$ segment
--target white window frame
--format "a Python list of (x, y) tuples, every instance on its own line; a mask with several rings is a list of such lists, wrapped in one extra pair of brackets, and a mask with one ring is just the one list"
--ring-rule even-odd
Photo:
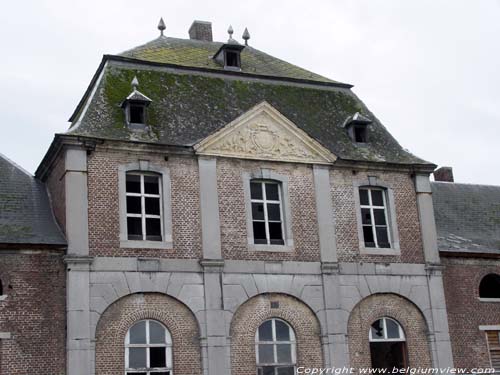
[[(369, 336), (369, 342), (406, 342), (406, 337), (403, 329), (399, 322), (394, 319), (387, 317), (383, 317), (376, 320), (370, 325)], [(399, 334), (400, 338), (388, 338), (387, 335), (387, 320), (389, 320), (395, 323), (398, 327)], [(382, 338), (374, 338), (372, 334), (372, 327), (373, 323), (380, 320), (383, 322), (383, 331), (384, 337)]]
[[(275, 371), (275, 375), (277, 375), (277, 369), (280, 367), (294, 367), (294, 372), (296, 369), (297, 360), (296, 351), (296, 338), (294, 330), (289, 323), (281, 319), (277, 318), (271, 318), (262, 322), (257, 329), (255, 335), (255, 342), (256, 364), (257, 368), (262, 367), (267, 367), (276, 366)], [(259, 345), (273, 345), (273, 355), (275, 362), (271, 363), (260, 363), (259, 356)], [(281, 363), (277, 362), (278, 358), (277, 353), (277, 345), (282, 344), (289, 344), (291, 347), (291, 363)], [(289, 328), (290, 341), (278, 341), (276, 338), (276, 321), (279, 321), (283, 323)], [(272, 334), (272, 341), (260, 341), (259, 336), (259, 329), (262, 325), (271, 320)]]
[[(359, 250), (361, 255), (366, 255), (397, 256), (401, 255), (398, 229), (394, 196), (394, 193), (391, 185), (373, 176), (369, 176), (368, 179), (356, 180), (353, 183), (353, 194), (354, 198), (357, 222), (358, 232)], [(386, 224), (387, 222), (388, 236), (391, 248), (366, 247), (364, 240), (363, 227), (361, 211), (361, 206), (359, 192), (360, 188), (371, 188), (384, 190)]]
[[(262, 194), (262, 199), (257, 199), (251, 198), (251, 204), (256, 203), (263, 204), (264, 214), (264, 220), (256, 219), (253, 218), (253, 210), (252, 213), (252, 226), (254, 222), (265, 222), (266, 241), (266, 245), (276, 246), (280, 246), (282, 244), (271, 244), (269, 225), (271, 223), (280, 223), (282, 237), (283, 239), (283, 246), (286, 242), (286, 235), (284, 225), (282, 195), (281, 189), (282, 191), (281, 183), (277, 181), (271, 180), (252, 179), (249, 184), (255, 183), (259, 184), (261, 188)], [(280, 213), (280, 221), (270, 220), (268, 216), (268, 210), (267, 203), (274, 204), (278, 204)], [(278, 200), (267, 199), (266, 185), (277, 185), (278, 195)]]
[[(291, 209), (288, 191), (288, 177), (279, 174), (269, 169), (262, 168), (256, 171), (242, 173), (242, 180), (244, 192), (246, 213), (247, 233), (247, 238), (248, 250), (253, 251), (282, 252), (290, 252), (294, 251), (294, 244), (292, 228), (291, 213)], [(284, 245), (254, 244), (253, 221), (251, 201), (250, 182), (253, 180), (266, 180), (280, 183), (281, 215)]]
[[(127, 332), (125, 340), (125, 375), (132, 372), (144, 372), (148, 375), (153, 375), (156, 373), (170, 371), (170, 375), (173, 375), (173, 364), (172, 341), (171, 335), (168, 329), (161, 323), (155, 320), (145, 319), (136, 322), (131, 326)], [(146, 348), (146, 363), (147, 367), (143, 369), (129, 368), (129, 348)], [(167, 367), (150, 369), (150, 357), (149, 353), (152, 347), (165, 347), (166, 363)], [(146, 344), (130, 344), (130, 328), (141, 322), (146, 322)], [(153, 344), (149, 343), (150, 339), (150, 322), (153, 321), (161, 326), (165, 331), (165, 343), (159, 344)]]
[[(171, 190), (171, 185), (169, 169), (166, 166), (154, 164), (146, 160), (140, 160), (137, 162), (118, 166), (119, 209), (120, 221), (120, 248), (169, 249), (173, 249), (172, 232)], [(160, 208), (162, 241), (136, 240), (129, 240), (127, 228), (127, 212), (126, 199), (127, 195), (126, 188), (126, 177), (127, 173), (148, 174), (156, 174), (160, 176)], [(145, 232), (143, 229), (143, 237)]]
[[(368, 192), (368, 205), (364, 205), (360, 203), (360, 209), (368, 209), (370, 212), (370, 218), (371, 224), (362, 224), (363, 228), (370, 226), (372, 231), (373, 236), (375, 245), (376, 246), (371, 248), (374, 248), (380, 249), (383, 248), (379, 246), (377, 234), (376, 229), (378, 227), (385, 227), (387, 231), (388, 240), (389, 248), (391, 248), (392, 240), (390, 230), (390, 226), (388, 218), (387, 209), (387, 202), (386, 193), (385, 189), (377, 187), (360, 187), (358, 191), (359, 195), (363, 189)], [(377, 209), (384, 209), (385, 225), (378, 225), (375, 223), (374, 210)], [(372, 191), (380, 191), (382, 194), (383, 206), (378, 206), (373, 204), (372, 199)], [(364, 243), (365, 241), (363, 237)]]

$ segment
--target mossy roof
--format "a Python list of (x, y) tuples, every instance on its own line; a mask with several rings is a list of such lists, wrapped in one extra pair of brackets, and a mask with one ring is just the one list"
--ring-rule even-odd
[[(156, 39), (127, 51), (123, 52), (119, 56), (157, 63), (166, 63), (184, 66), (217, 70), (224, 71), (224, 67), (213, 59), (214, 54), (219, 50), (223, 43), (186, 39), (181, 39), (161, 36)], [(334, 81), (269, 55), (250, 46), (246, 46), (241, 53), (241, 72), (267, 76), (291, 78), (333, 83)]]
[(500, 254), (500, 186), (496, 186), (440, 182), (433, 182), (432, 187), (432, 192), (438, 238), (439, 249), (443, 251), (493, 253)]
[(0, 154), (0, 244), (29, 244), (52, 245), (64, 245), (66, 242), (54, 219), (46, 190), (45, 185)]
[[(95, 93), (88, 104), (87, 110), (75, 118), (75, 123), (67, 134), (125, 141), (129, 140), (181, 146), (192, 146), (221, 128), (256, 105), (265, 100), (304, 131), (323, 145), (339, 158), (349, 160), (403, 164), (431, 164), (404, 150), (385, 128), (356, 96), (350, 89), (343, 87), (325, 86), (221, 75), (202, 72), (177, 70), (170, 67), (152, 66), (134, 62), (116, 61), (110, 56)], [(125, 123), (124, 110), (119, 106), (131, 91), (131, 82), (135, 75), (139, 81), (139, 90), (153, 100), (146, 115), (150, 131), (146, 133), (139, 133), (129, 130)], [(364, 145), (354, 144), (343, 125), (345, 120), (357, 112), (374, 120), (369, 126), (369, 142)]]

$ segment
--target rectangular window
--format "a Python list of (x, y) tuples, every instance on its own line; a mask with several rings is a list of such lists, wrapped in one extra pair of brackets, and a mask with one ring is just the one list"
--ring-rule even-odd
[(387, 211), (386, 194), (384, 189), (378, 188), (360, 188), (359, 193), (362, 225), (365, 247), (378, 248), (391, 248)]
[(126, 174), (126, 205), (127, 227), (128, 240), (137, 240), (162, 241), (162, 222), (161, 207), (162, 203), (161, 190), (161, 180), (159, 175), (133, 172)]
[(491, 367), (495, 369), (495, 372), (500, 372), (500, 331), (486, 331), (489, 353), (490, 357)]
[(281, 191), (281, 186), (278, 182), (270, 181), (262, 181), (252, 180), (250, 183), (251, 207), (252, 213), (252, 221), (254, 237), (254, 244), (280, 245), (284, 245), (284, 237), (282, 204)]

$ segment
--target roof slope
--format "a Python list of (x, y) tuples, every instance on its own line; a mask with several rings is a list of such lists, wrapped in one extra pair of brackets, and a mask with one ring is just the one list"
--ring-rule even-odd
[[(430, 164), (404, 150), (367, 108), (349, 89), (341, 87), (327, 87), (242, 77), (225, 76), (203, 72), (184, 71), (177, 69), (112, 60), (110, 56), (96, 91), (81, 119), (69, 130), (68, 134), (120, 140), (131, 140), (171, 145), (190, 146), (205, 138), (261, 102), (265, 100), (310, 136), (319, 142), (339, 158), (350, 160), (411, 164)], [(148, 109), (148, 124), (151, 130), (145, 134), (135, 133), (127, 128), (120, 104), (132, 91), (130, 83), (135, 75), (139, 81), (139, 90), (153, 100)], [(374, 120), (370, 127), (370, 142), (364, 145), (354, 144), (343, 126), (346, 119), (358, 111)]]
[[(213, 69), (217, 70), (224, 71), (223, 66), (211, 59), (223, 44), (220, 42), (212, 42), (161, 36), (156, 39), (127, 51), (123, 52), (119, 56), (157, 63), (166, 63), (192, 67)], [(316, 81), (333, 83), (334, 81), (311, 72), (262, 52), (247, 45), (241, 53), (241, 72), (269, 76), (311, 80)]]
[(440, 250), (475, 252), (487, 252), (500, 253), (500, 186), (477, 185), (441, 182), (432, 182), (432, 188), (435, 217), (438, 234), (438, 245)]
[(66, 242), (54, 219), (45, 187), (42, 183), (0, 154), (0, 243), (7, 244), (32, 244), (55, 245), (64, 245)]

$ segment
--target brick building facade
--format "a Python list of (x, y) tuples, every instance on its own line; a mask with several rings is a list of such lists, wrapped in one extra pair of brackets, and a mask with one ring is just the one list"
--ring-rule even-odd
[[(0, 305), (0, 367), (8, 373), (76, 374), (167, 374), (171, 375), (290, 374), (310, 367), (407, 367), (490, 366), (491, 343), (485, 346), (485, 333), (500, 331), (496, 301), (481, 301), (473, 292), (483, 273), (498, 274), (498, 247), (490, 247), (488, 259), (466, 258), (437, 244), (445, 224), (435, 227), (433, 197), (437, 187), (428, 178), (436, 166), (405, 151), (350, 89), (351, 85), (335, 82), (272, 57), (230, 37), (227, 43), (213, 42), (210, 23), (194, 21), (187, 40), (162, 36), (144, 45), (117, 55), (106, 55), (70, 121), (69, 131), (56, 136), (34, 177), (23, 176), (43, 188), (38, 198), (48, 203), (32, 222), (51, 223), (38, 234), (44, 241), (22, 241), (22, 214), (15, 218), (20, 227), (0, 240), (7, 250), (0, 256), (0, 280), (15, 289)], [(30, 361), (19, 362), (19, 347), (45, 339), (51, 360), (30, 356)], [(33, 326), (25, 326), (26, 314), (33, 314)], [(15, 281), (26, 272), (25, 285)], [(476, 337), (471, 351), (467, 338)], [(500, 238), (493, 228), (491, 238)], [(463, 288), (454, 287), (461, 280)]]

